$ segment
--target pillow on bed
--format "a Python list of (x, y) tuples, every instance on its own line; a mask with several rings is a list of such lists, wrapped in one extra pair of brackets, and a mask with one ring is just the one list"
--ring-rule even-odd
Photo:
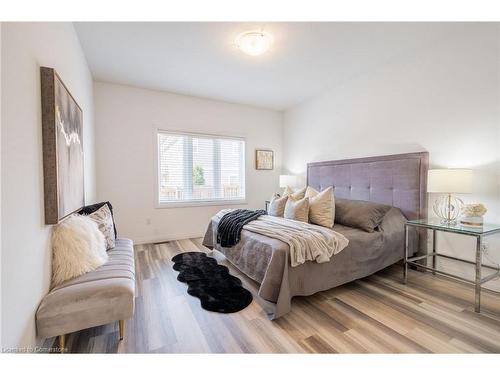
[(288, 186), (287, 186), (284, 191), (283, 196), (288, 196), (294, 199), (295, 200), (303, 199), (305, 197), (306, 187), (303, 188), (295, 192)]
[(285, 206), (289, 196), (285, 196), (281, 198), (273, 198), (269, 204), (268, 209), (268, 215), (273, 216), (282, 217), (284, 216)]
[(332, 228), (334, 224), (335, 212), (335, 204), (333, 191), (333, 187), (329, 187), (320, 192), (311, 187), (307, 187), (305, 194), (305, 197), (309, 198), (309, 222), (329, 228)]
[(335, 221), (343, 225), (361, 229), (367, 232), (374, 232), (379, 225), (386, 214), (391, 208), (391, 206), (372, 202), (358, 200), (338, 199), (335, 200)]
[(295, 200), (291, 197), (289, 197), (286, 202), (284, 213), (284, 218), (289, 219), (306, 222), (308, 222), (309, 210), (309, 198), (304, 198)]
[(288, 196), (294, 193), (292, 188), (290, 186), (286, 186), (284, 190), (282, 195), (283, 197)]

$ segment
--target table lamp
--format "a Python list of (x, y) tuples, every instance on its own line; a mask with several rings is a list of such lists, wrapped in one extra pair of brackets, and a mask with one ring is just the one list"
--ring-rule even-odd
[(293, 188), (294, 187), (297, 185), (297, 176), (291, 175), (280, 175), (279, 180), (280, 188), (285, 188), (288, 186)]
[(280, 175), (279, 180), (280, 189), (281, 188), (285, 189), (283, 190), (285, 191), (287, 187), (293, 188), (297, 186), (298, 182), (298, 177), (294, 175)]
[(428, 171), (428, 192), (443, 194), (433, 203), (433, 209), (436, 215), (441, 219), (441, 223), (455, 225), (456, 221), (460, 214), (463, 203), (461, 199), (452, 195), (454, 193), (470, 193), (472, 184), (472, 170), (468, 169), (434, 169)]

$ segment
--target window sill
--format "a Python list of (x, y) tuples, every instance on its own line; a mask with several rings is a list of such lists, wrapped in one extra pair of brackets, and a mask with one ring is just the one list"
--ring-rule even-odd
[(181, 202), (157, 203), (155, 208), (157, 209), (180, 208), (193, 207), (216, 206), (239, 205), (246, 205), (248, 201), (244, 200), (221, 200), (219, 201), (201, 201)]

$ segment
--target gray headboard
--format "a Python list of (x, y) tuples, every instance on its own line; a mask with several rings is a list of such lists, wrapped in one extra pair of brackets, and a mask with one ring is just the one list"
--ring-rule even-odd
[(319, 162), (307, 163), (307, 185), (321, 190), (329, 186), (335, 186), (335, 197), (358, 200), (363, 200), (386, 204), (400, 208), (404, 215), (410, 220), (426, 217), (427, 211), (426, 189), (427, 185), (428, 157), (428, 152), (411, 153), (352, 159)]

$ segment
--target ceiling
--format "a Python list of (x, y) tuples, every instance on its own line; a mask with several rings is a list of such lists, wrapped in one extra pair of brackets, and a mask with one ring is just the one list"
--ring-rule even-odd
[[(284, 110), (299, 103), (329, 87), (337, 85), (373, 70), (389, 61), (407, 56), (454, 33), (475, 24), (444, 23), (198, 23), (166, 22), (162, 23), (74, 23), (94, 80), (111, 82), (280, 110)], [(269, 52), (255, 58), (244, 54), (234, 46), (234, 39), (239, 33), (254, 29), (262, 29), (272, 34), (275, 41)]]

